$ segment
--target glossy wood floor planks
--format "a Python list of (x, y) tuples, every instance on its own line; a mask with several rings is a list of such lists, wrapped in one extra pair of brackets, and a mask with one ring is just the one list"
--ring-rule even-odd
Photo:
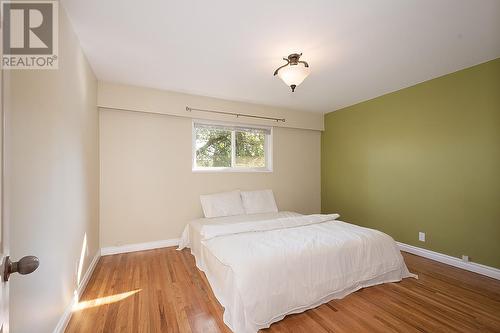
[[(363, 289), (352, 294), (341, 300), (335, 300), (300, 314), (291, 315), (261, 332), (406, 332), (500, 332), (500, 281), (469, 272), (413, 255), (404, 253), (404, 257), (410, 271), (419, 274), (419, 279), (406, 279), (399, 283), (391, 283)], [(107, 256), (101, 258), (83, 296), (74, 312), (66, 332), (231, 332), (222, 321), (223, 310), (214, 296), (204, 274), (196, 268), (193, 257), (188, 250), (177, 251), (173, 247), (154, 250)]]

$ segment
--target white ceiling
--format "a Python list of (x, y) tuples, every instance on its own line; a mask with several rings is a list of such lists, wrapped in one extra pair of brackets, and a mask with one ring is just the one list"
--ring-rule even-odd
[[(317, 112), (328, 112), (495, 58), (500, 57), (500, 0), (352, 0), (290, 1), (194, 0), (63, 0), (64, 4), (86, 54), (98, 78), (103, 80), (222, 98)], [(309, 62), (312, 74), (292, 93), (282, 81), (272, 75), (274, 70), (283, 63), (281, 58), (295, 52), (303, 52), (303, 59)]]

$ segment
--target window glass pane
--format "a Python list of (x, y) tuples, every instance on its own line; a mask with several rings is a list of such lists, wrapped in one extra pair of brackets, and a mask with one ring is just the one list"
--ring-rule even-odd
[(235, 144), (236, 148), (235, 157), (235, 167), (262, 168), (266, 166), (265, 151), (265, 139), (266, 135), (264, 133), (255, 131), (247, 131), (243, 132), (235, 131), (236, 140)]
[(231, 167), (231, 131), (219, 129), (214, 129), (198, 127), (195, 128), (196, 160), (196, 167)]

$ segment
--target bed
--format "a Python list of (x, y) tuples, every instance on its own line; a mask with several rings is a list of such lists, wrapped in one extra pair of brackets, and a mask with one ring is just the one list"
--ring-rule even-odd
[(361, 288), (389, 282), (396, 282), (408, 277), (417, 277), (408, 271), (397, 245), (391, 237), (379, 231), (339, 221), (337, 214), (323, 215), (304, 215), (286, 211), (260, 214), (246, 214), (214, 218), (202, 218), (189, 223), (182, 234), (179, 249), (190, 248), (198, 268), (205, 273), (216, 297), (225, 310), (223, 321), (234, 333), (253, 333), (282, 319), (289, 314), (302, 312), (334, 299), (339, 299)]

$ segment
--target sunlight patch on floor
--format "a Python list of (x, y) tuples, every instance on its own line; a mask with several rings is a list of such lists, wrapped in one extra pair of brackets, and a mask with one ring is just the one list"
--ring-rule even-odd
[(83, 301), (76, 304), (75, 305), (72, 310), (73, 312), (82, 310), (103, 305), (121, 301), (141, 291), (141, 289), (131, 291), (122, 293), (104, 297), (98, 298), (91, 300), (87, 301)]

